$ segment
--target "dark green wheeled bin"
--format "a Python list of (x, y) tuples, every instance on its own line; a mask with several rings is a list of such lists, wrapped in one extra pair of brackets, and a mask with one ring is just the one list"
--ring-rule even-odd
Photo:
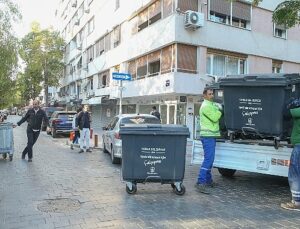
[(189, 131), (187, 127), (179, 125), (163, 125), (151, 124), (149, 125), (125, 125), (120, 128), (120, 133), (122, 141), (122, 172), (123, 180), (127, 181), (126, 186), (126, 191), (130, 194), (136, 193), (137, 189), (137, 183), (154, 182), (165, 184), (170, 184), (176, 194), (181, 195), (185, 194), (185, 188), (182, 183), (183, 183), (185, 168), (186, 146), (187, 139), (189, 136)]

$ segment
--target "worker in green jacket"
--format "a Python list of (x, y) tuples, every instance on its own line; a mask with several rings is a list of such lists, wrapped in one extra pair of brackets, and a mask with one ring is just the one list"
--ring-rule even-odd
[(216, 138), (220, 137), (219, 121), (223, 113), (220, 110), (223, 108), (218, 104), (213, 102), (213, 90), (209, 89), (204, 89), (203, 94), (204, 100), (201, 106), (199, 111), (200, 121), (200, 136), (203, 147), (204, 155), (204, 160), (200, 168), (198, 178), (196, 185), (197, 190), (202, 193), (209, 194), (209, 188), (213, 186), (213, 182), (211, 172), (215, 156)]
[(288, 115), (292, 116), (293, 122), (293, 127), (291, 137), (291, 142), (294, 147), (291, 155), (289, 168), (288, 177), (290, 188), (292, 195), (292, 201), (290, 202), (281, 204), (281, 207), (285, 209), (290, 210), (300, 211), (300, 99), (293, 99), (288, 105)]

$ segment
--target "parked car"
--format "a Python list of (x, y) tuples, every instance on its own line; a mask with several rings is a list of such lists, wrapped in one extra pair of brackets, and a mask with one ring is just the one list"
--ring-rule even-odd
[(111, 157), (111, 160), (113, 164), (118, 164), (121, 162), (122, 152), (122, 141), (119, 134), (120, 126), (124, 124), (160, 124), (160, 120), (156, 117), (152, 115), (146, 114), (123, 114), (121, 115), (115, 116), (111, 121), (106, 127), (103, 127), (104, 132), (102, 137), (103, 141), (103, 150), (106, 154), (106, 152), (110, 153)]
[[(42, 110), (44, 110), (48, 118), (49, 119), (50, 119), (54, 111), (62, 111), (65, 109), (62, 107), (42, 107)], [(47, 125), (44, 121), (42, 124), (42, 131), (46, 131), (47, 127)]]
[(72, 130), (72, 123), (73, 117), (76, 113), (76, 111), (54, 111), (49, 121), (49, 125), (47, 128), (47, 134), (52, 134), (52, 137), (55, 138), (57, 137), (57, 134), (69, 134)]

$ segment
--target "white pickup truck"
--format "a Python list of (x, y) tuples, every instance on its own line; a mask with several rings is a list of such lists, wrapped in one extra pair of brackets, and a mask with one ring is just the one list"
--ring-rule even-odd
[[(266, 174), (287, 177), (288, 175), (288, 169), (292, 150), (291, 145), (283, 143), (279, 145), (278, 149), (276, 149), (273, 142), (265, 140), (257, 141), (234, 140), (232, 143), (230, 140), (220, 140), (217, 141), (214, 165), (223, 176), (233, 176), (236, 170)], [(194, 140), (192, 148), (192, 164), (201, 164), (203, 160), (203, 148), (200, 140)]]

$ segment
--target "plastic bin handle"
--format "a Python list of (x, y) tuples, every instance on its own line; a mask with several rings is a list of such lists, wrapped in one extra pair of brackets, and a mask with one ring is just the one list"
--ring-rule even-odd
[(156, 124), (158, 125), (150, 125), (152, 126), (148, 125), (147, 124), (147, 128), (156, 129), (161, 129), (162, 128), (161, 124)]
[(244, 77), (244, 80), (247, 81), (255, 81), (257, 78), (257, 76), (253, 75), (248, 76)]
[(244, 135), (255, 134), (261, 137), (263, 136), (257, 131), (257, 129), (250, 127), (242, 127), (242, 131)]

